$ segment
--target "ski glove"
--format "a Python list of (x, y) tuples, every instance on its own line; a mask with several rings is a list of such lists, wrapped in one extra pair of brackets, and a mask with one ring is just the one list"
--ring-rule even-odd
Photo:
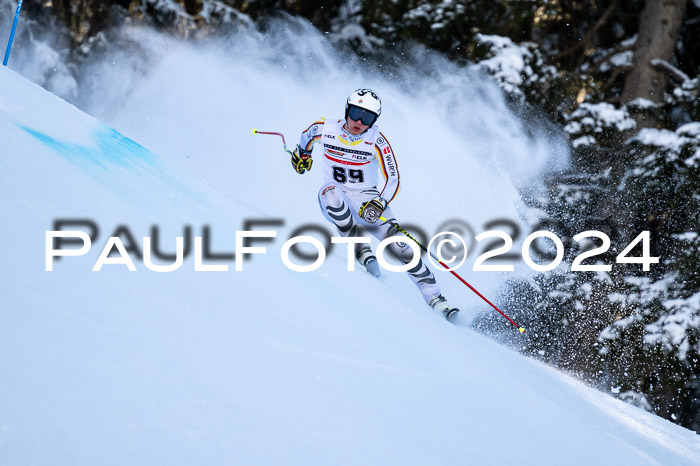
[(291, 156), (291, 161), (292, 165), (297, 173), (302, 174), (306, 171), (311, 169), (312, 163), (312, 152), (302, 149), (298, 144)]
[(372, 199), (362, 204), (359, 211), (359, 216), (364, 220), (369, 223), (375, 223), (380, 217), (387, 206), (387, 201), (380, 197), (375, 197)]

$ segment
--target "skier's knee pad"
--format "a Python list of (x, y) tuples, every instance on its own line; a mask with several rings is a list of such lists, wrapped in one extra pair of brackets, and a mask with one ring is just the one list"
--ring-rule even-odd
[(340, 207), (343, 202), (343, 197), (341, 196), (339, 188), (332, 184), (326, 184), (320, 189), (319, 194), (319, 200), (322, 201), (322, 205), (329, 207), (336, 208)]
[(389, 244), (387, 248), (395, 257), (403, 263), (408, 263), (413, 260), (414, 254), (413, 248), (405, 242), (394, 242)]

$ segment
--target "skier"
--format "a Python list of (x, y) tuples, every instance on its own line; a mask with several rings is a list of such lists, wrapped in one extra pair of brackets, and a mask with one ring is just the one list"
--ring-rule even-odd
[[(336, 122), (326, 122), (322, 119), (313, 123), (301, 134), (300, 141), (292, 155), (291, 161), (296, 173), (303, 174), (312, 167), (312, 147), (318, 140), (323, 149), (324, 185), (319, 189), (318, 199), (323, 215), (336, 226), (342, 237), (357, 237), (357, 226), (361, 225), (380, 241), (391, 235), (398, 235), (398, 231), (391, 225), (397, 221), (388, 205), (396, 196), (400, 183), (398, 167), (394, 153), (388, 141), (375, 124), (381, 113), (381, 101), (375, 92), (369, 89), (358, 89), (348, 97), (345, 107), (345, 118)], [(439, 311), (448, 319), (459, 310), (451, 307), (440, 291), (433, 274), (421, 259), (414, 268), (408, 270), (408, 274), (430, 307)], [(370, 246), (356, 243), (355, 250), (357, 260), (367, 271), (376, 276), (380, 275), (378, 264)], [(407, 265), (413, 258), (413, 249), (404, 242), (394, 242), (387, 247), (399, 261)], [(381, 191), (377, 190), (379, 169), (386, 180)], [(388, 220), (377, 222), (382, 215)]]

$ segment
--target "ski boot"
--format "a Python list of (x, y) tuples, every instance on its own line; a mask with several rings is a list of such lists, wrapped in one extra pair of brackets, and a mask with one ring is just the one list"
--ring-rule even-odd
[(454, 316), (459, 312), (459, 309), (450, 307), (445, 297), (441, 294), (434, 297), (427, 302), (430, 307), (434, 309), (442, 312), (446, 319), (450, 320), (449, 319)]
[(363, 247), (356, 252), (356, 258), (361, 265), (371, 274), (376, 277), (380, 277), (381, 273), (379, 269), (378, 262), (369, 245)]

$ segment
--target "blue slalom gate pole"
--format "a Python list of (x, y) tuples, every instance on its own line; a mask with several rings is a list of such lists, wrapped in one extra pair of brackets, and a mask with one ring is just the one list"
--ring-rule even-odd
[(3, 63), (4, 66), (7, 66), (15, 33), (19, 18), (23, 0), (18, 0), (17, 8), (12, 27), (7, 47)]

